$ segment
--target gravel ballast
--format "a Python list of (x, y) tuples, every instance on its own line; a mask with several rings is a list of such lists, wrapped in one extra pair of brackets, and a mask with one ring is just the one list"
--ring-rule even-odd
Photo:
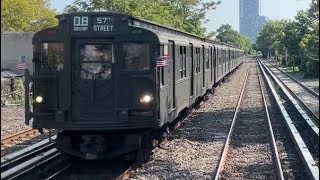
[(212, 179), (212, 177), (215, 172), (223, 147), (225, 141), (228, 134), (229, 130), (236, 106), (247, 71), (250, 66), (245, 62), (227, 81), (215, 91), (214, 95), (210, 96), (208, 101), (203, 103), (202, 107), (195, 112), (187, 119), (185, 124), (172, 134), (170, 138), (162, 143), (160, 148), (156, 148), (152, 157), (151, 160), (135, 172), (130, 179)]
[(25, 123), (24, 116), (25, 118), (24, 111), (24, 107), (22, 106), (4, 106), (2, 107), (1, 108), (1, 138), (3, 138), (20, 132), (31, 128), (31, 126), (29, 126), (25, 125)]

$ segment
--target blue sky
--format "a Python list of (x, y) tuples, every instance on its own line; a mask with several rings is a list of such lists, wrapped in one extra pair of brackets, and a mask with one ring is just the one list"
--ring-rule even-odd
[[(310, 4), (311, 0), (261, 0), (261, 15), (266, 16), (269, 20), (278, 19), (293, 19), (299, 10), (304, 10), (308, 9)], [(214, 11), (207, 14), (207, 18), (211, 21), (204, 25), (210, 31), (214, 31), (219, 28), (223, 24), (227, 23), (233, 26), (234, 29), (239, 30), (239, 0), (221, 0), (222, 2), (218, 8)], [(51, 7), (61, 13), (66, 4), (70, 4), (75, 0), (51, 0)]]

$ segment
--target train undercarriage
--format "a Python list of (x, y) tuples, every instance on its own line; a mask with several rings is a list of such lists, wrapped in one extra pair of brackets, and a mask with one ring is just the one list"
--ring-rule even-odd
[(57, 149), (64, 153), (68, 154), (72, 156), (84, 159), (90, 160), (109, 159), (118, 157), (123, 155), (128, 159), (138, 159), (139, 154), (146, 148), (151, 146), (153, 140), (152, 131), (148, 130), (138, 131), (138, 130), (129, 132), (127, 131), (107, 131), (109, 132), (101, 131), (63, 131), (58, 133), (57, 142)]

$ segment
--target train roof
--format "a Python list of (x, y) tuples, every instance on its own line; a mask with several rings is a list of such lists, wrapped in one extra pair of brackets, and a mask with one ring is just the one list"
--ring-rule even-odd
[(162, 25), (158, 23), (140, 18), (131, 16), (126, 14), (110, 12), (77, 12), (79, 13), (75, 13), (61, 14), (56, 16), (59, 20), (59, 21), (64, 19), (66, 17), (79, 16), (83, 15), (92, 16), (106, 15), (113, 16), (120, 16), (120, 19), (127, 21), (129, 26), (138, 27), (146, 29), (152, 31), (157, 34), (164, 34), (168, 35), (168, 34), (180, 36), (187, 38), (209, 43), (220, 47), (226, 47), (236, 49), (240, 49), (238, 48), (233, 46), (225, 43), (216, 41), (209, 39), (190, 33), (174, 28), (168, 26)]

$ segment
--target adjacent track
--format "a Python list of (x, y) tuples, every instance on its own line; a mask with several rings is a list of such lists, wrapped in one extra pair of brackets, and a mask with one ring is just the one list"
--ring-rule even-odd
[[(276, 102), (276, 104), (280, 111), (286, 125), (290, 133), (287, 137), (291, 137), (291, 138), (295, 144), (296, 149), (304, 165), (306, 172), (310, 179), (319, 179), (319, 168), (316, 162), (319, 155), (313, 152), (318, 148), (314, 147), (317, 142), (315, 140), (319, 138), (319, 132), (318, 128), (314, 125), (310, 119), (296, 101), (290, 94), (284, 85), (280, 83), (280, 82), (265, 65), (262, 61), (258, 61), (259, 66), (268, 85), (271, 91), (272, 95)], [(278, 87), (279, 95), (276, 89), (274, 86)], [(268, 73), (272, 79), (272, 81), (267, 74)], [(310, 142), (310, 136), (312, 141), (314, 142)]]
[(303, 107), (310, 115), (314, 121), (314, 122), (319, 128), (319, 95), (307, 87), (305, 86), (300, 82), (292, 77), (288, 74), (277, 67), (269, 63), (264, 63), (287, 89), (292, 95)]
[(54, 142), (52, 141), (56, 139), (56, 136), (54, 136), (51, 141), (47, 139), (35, 144), (23, 149), (9, 155), (5, 156), (1, 158), (1, 179), (10, 179), (18, 177), (28, 172), (47, 161), (56, 157), (60, 154), (54, 147)]
[(282, 70), (276, 66), (270, 63), (267, 64), (269, 64), (273, 67), (276, 68), (276, 69), (284, 74), (292, 80), (298, 84), (300, 85), (298, 86), (300, 86), (314, 96), (319, 99), (319, 94), (306, 86), (302, 83), (293, 77), (289, 74)]
[(39, 135), (40, 135), (39, 131), (34, 129), (29, 129), (24, 131), (23, 131), (7, 137), (1, 139), (1, 149), (2, 149), (13, 146), (14, 145), (30, 139)]

